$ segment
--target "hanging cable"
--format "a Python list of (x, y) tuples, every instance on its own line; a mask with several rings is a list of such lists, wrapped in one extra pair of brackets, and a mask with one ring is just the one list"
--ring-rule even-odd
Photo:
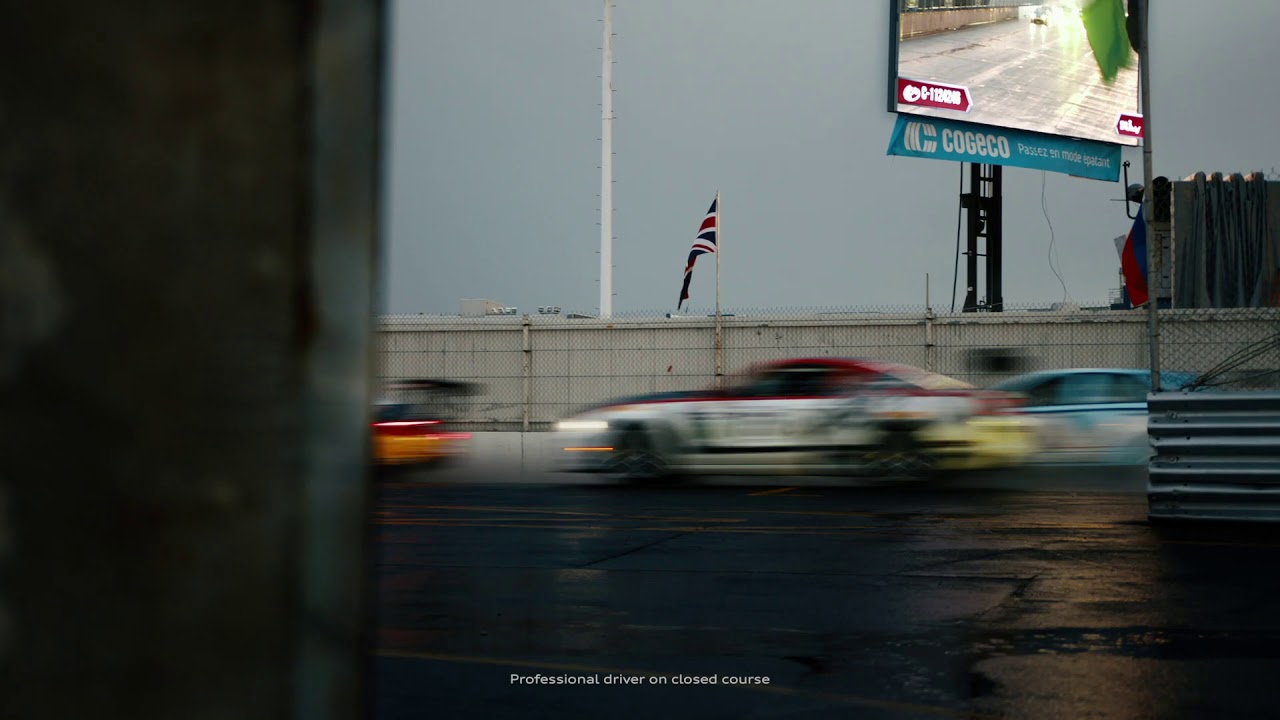
[(957, 212), (957, 219), (955, 260), (953, 272), (953, 284), (951, 306), (951, 313), (954, 314), (955, 310), (955, 301), (958, 277), (958, 267), (960, 256), (961, 224), (963, 209), (964, 181), (964, 161), (960, 162), (959, 202)]
[(1067, 303), (1069, 295), (1065, 281), (1055, 264), (1055, 235), (1053, 227), (1047, 211), (1046, 188), (1047, 172), (1042, 171), (1042, 186), (1041, 201), (1043, 213), (1050, 232), (1050, 240), (1048, 248), (1048, 259), (1050, 268), (1059, 281), (1063, 291), (1063, 304)]
[(1278, 370), (1263, 370), (1248, 376), (1229, 378), (1229, 374), (1251, 361), (1263, 356), (1280, 348), (1280, 332), (1240, 348), (1229, 355), (1216, 365), (1203, 373), (1186, 386), (1186, 389), (1193, 390), (1205, 387), (1212, 387), (1235, 383), (1240, 383), (1275, 374)]

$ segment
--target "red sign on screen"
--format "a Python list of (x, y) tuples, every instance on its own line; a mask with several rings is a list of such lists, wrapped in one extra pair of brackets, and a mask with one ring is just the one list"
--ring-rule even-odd
[(972, 105), (969, 92), (965, 87), (932, 82), (921, 81), (898, 78), (897, 98), (900, 104), (955, 110), (968, 113)]
[(1115, 129), (1118, 135), (1128, 137), (1143, 138), (1144, 122), (1142, 115), (1122, 113), (1118, 116)]

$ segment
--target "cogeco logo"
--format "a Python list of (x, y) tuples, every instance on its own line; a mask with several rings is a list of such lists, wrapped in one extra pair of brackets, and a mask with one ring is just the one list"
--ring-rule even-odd
[(937, 141), (930, 138), (936, 138), (937, 130), (932, 124), (912, 121), (907, 123), (904, 135), (904, 144), (909, 151), (917, 152), (932, 153), (937, 149)]
[(944, 151), (955, 153), (962, 153), (984, 157), (1011, 158), (1011, 150), (1008, 140), (1003, 136), (966, 131), (943, 129), (941, 141)]

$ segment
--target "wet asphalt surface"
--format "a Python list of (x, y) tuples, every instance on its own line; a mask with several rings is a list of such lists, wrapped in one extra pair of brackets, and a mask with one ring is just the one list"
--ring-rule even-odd
[[(1280, 696), (1280, 529), (1243, 526), (1151, 526), (1139, 477), (1128, 471), (1083, 469), (1025, 472), (917, 486), (850, 486), (834, 480), (718, 480), (677, 487), (633, 487), (573, 476), (418, 476), (383, 482), (376, 511), (378, 648), (374, 661), (376, 718), (935, 718), (1194, 718), (1275, 717)], [(548, 678), (539, 684), (513, 682), (512, 676)]]

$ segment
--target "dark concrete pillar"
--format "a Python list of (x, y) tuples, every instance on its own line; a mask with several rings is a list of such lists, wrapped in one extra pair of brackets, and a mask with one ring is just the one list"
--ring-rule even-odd
[(374, 0), (186, 0), (182, 2), (71, 0), (59, 3), (5, 3), (0, 32), (0, 266), (0, 718), (182, 719), (352, 718), (359, 714), (367, 461), (366, 420), (376, 239), (381, 3)]

